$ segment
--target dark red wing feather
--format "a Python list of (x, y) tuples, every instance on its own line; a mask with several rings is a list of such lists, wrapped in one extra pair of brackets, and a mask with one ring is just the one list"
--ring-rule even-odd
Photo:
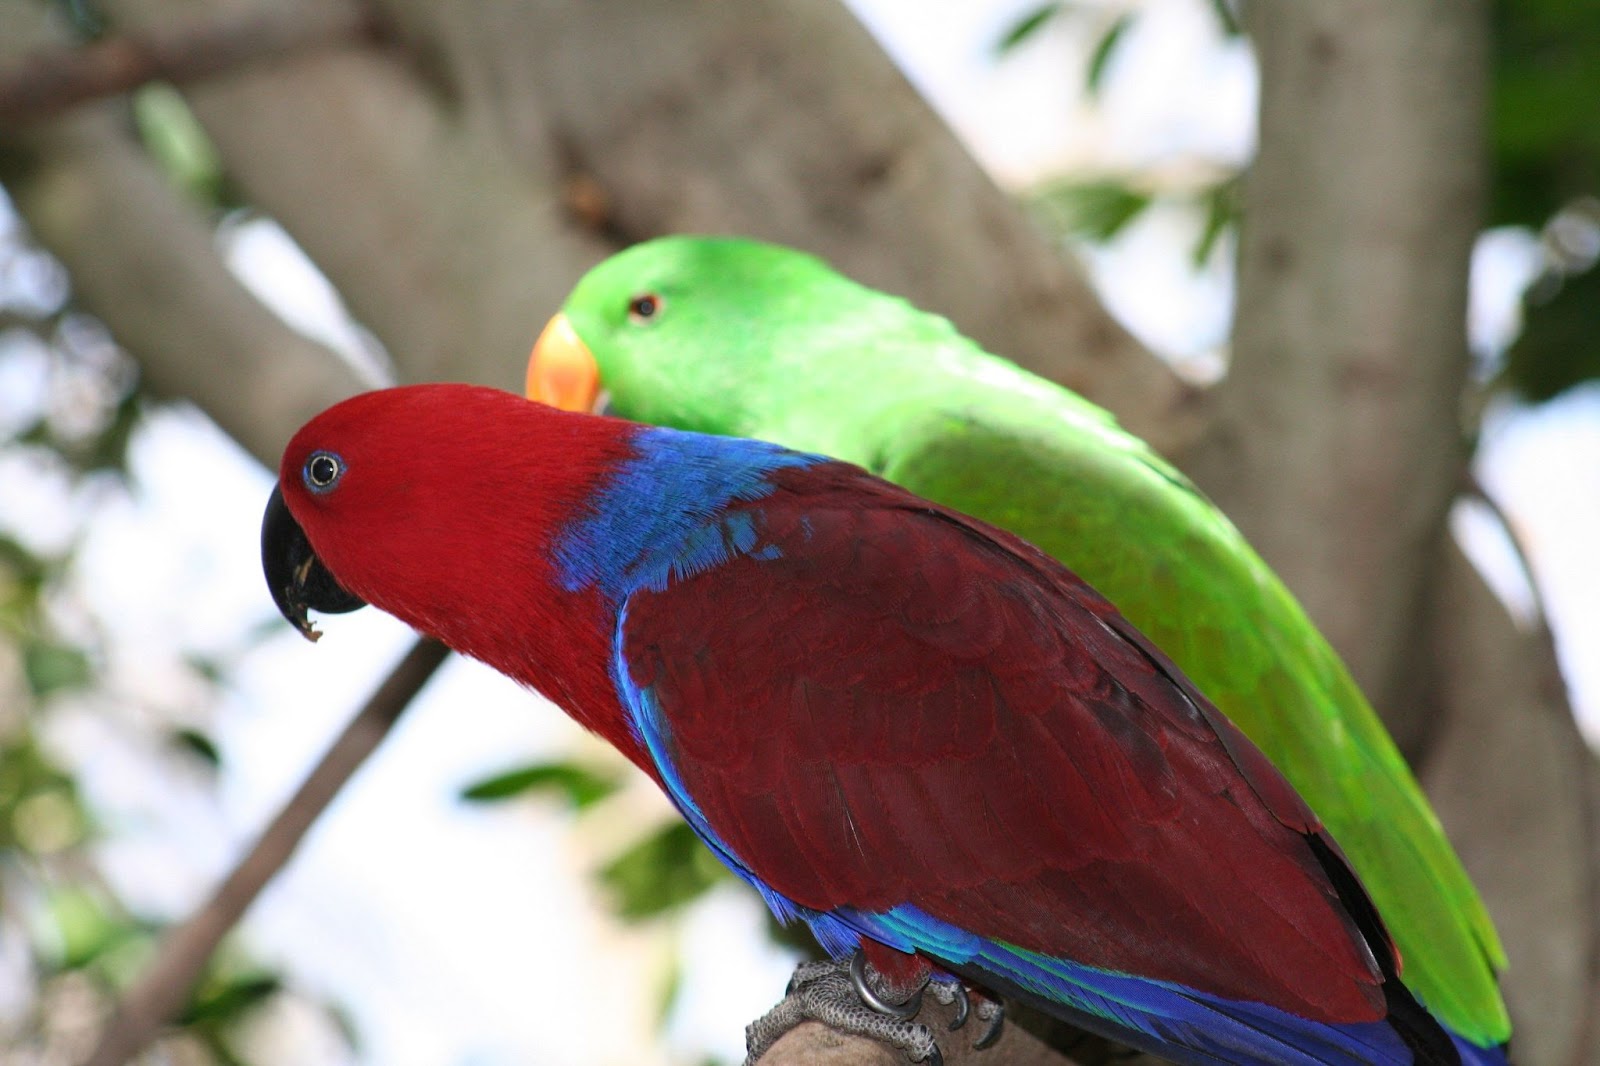
[(1044, 953), (1332, 1020), (1365, 1020), (1382, 1015), (1381, 974), (1304, 837), (1318, 822), (1270, 764), (1099, 596), (1050, 559), (1002, 532), (923, 502), (848, 467), (832, 464), (779, 475), (780, 492), (748, 506), (762, 534), (756, 552), (629, 600), (623, 646), (633, 684), (652, 691), (667, 724), (666, 751), (688, 794), (726, 847), (773, 889), (808, 908), (882, 911), (905, 902), (974, 933)]

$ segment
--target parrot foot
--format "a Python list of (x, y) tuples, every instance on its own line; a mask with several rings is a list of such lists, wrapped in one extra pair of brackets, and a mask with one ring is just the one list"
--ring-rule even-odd
[(987, 1027), (984, 1033), (973, 1045), (975, 1049), (983, 1050), (992, 1046), (999, 1040), (1005, 1020), (1005, 1012), (1003, 1003), (985, 998), (980, 1003), (976, 1012), (979, 1020), (987, 1022)]
[[(869, 974), (863, 955), (858, 951), (849, 961), (807, 962), (797, 967), (784, 1000), (746, 1029), (747, 1055), (744, 1066), (754, 1066), (778, 1039), (803, 1022), (811, 1019), (842, 1033), (865, 1037), (900, 1049), (911, 1062), (929, 1066), (943, 1066), (943, 1058), (930, 1028), (910, 1020), (920, 1011), (925, 985), (899, 1004), (885, 998), (882, 990), (872, 988), (876, 973)], [(943, 999), (943, 990), (934, 993)]]
[[(927, 992), (943, 1005), (956, 1004), (955, 1016), (949, 1024), (948, 1029), (953, 1032), (962, 1028), (974, 1012), (971, 1002), (973, 997), (959, 980), (946, 981), (934, 980), (927, 987)], [(978, 1019), (987, 1023), (984, 1033), (974, 1042), (973, 1047), (978, 1050), (984, 1050), (994, 1045), (999, 1040), (1005, 1019), (1003, 1004), (980, 994), (976, 995), (977, 1003), (975, 1012)]]

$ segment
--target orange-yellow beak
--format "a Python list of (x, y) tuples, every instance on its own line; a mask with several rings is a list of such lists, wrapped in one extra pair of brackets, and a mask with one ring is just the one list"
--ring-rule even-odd
[(532, 349), (526, 375), (526, 397), (567, 411), (589, 412), (596, 408), (601, 392), (599, 368), (588, 348), (578, 336), (564, 314), (558, 313), (547, 324)]

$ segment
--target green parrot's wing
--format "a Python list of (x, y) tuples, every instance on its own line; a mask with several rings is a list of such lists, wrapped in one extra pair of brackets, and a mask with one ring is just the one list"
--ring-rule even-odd
[(1505, 964), (1503, 950), (1485, 908), (1399, 751), (1343, 664), (1288, 591), (1221, 512), (1178, 472), (1094, 407), (1069, 393), (1047, 408), (1027, 402), (998, 409), (979, 391), (968, 402), (930, 403), (927, 396), (910, 397), (894, 417), (877, 420), (879, 446), (854, 457), (912, 491), (1007, 528), (1054, 555), (1094, 585), (1179, 664), (1209, 697), (1273, 760), (1328, 826), (1371, 891), (1403, 956), (1406, 983), (1444, 1022), (1475, 1043), (1503, 1043), (1511, 1028), (1494, 973)]
[[(1286, 590), (1222, 514), (1178, 473), (1091, 403), (982, 350), (943, 319), (855, 283), (796, 251), (739, 239), (670, 237), (635, 246), (591, 271), (567, 303), (571, 323), (591, 347), (620, 416), (710, 432), (756, 437), (858, 463), (921, 494), (1009, 529), (1055, 555), (1119, 605), (1275, 762), (1329, 826), (1376, 900), (1404, 957), (1406, 982), (1447, 1025), (1482, 1044), (1503, 1042), (1510, 1026), (1494, 977), (1504, 955), (1484, 908), (1398, 751), (1340, 661)], [(657, 312), (641, 323), (628, 310), (636, 293), (656, 297)]]

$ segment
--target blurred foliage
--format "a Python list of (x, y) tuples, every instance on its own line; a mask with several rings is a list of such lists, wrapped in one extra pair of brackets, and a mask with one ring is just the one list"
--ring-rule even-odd
[(460, 795), (464, 801), (479, 803), (497, 802), (531, 793), (553, 793), (561, 797), (574, 809), (581, 810), (614, 793), (622, 784), (617, 776), (569, 762), (552, 762), (532, 765), (495, 775), (464, 788)]
[(1097, 243), (1110, 241), (1151, 204), (1153, 195), (1135, 189), (1127, 182), (1112, 179), (1086, 180), (1069, 178), (1050, 182), (1032, 194), (1033, 206), (1037, 215), (1055, 232), (1071, 237)]
[[(1541, 233), (1547, 250), (1542, 275), (1530, 286), (1524, 300), (1524, 328), (1498, 368), (1501, 383), (1533, 401), (1544, 401), (1583, 381), (1600, 377), (1600, 220), (1600, 0), (1495, 0), (1492, 6), (1491, 189), (1486, 226), (1520, 226)], [(1192, 250), (1192, 264), (1199, 270), (1240, 221), (1239, 173), (1186, 188), (1154, 190), (1150, 175), (1130, 173), (1086, 177), (1080, 174), (1047, 182), (1024, 196), (1044, 225), (1067, 240), (1095, 243), (1112, 242), (1152, 206), (1161, 202), (1198, 213), (1202, 233)], [(1112, 61), (1144, 12), (1140, 4), (1080, 2), (1043, 4), (1025, 10), (993, 43), (996, 55), (1005, 56), (1038, 37), (1050, 24), (1065, 18), (1092, 19), (1093, 44), (1082, 74), (1084, 95), (1090, 102), (1101, 96)], [(1210, 5), (1225, 36), (1242, 31), (1231, 4), (1215, 0)]]
[[(139, 390), (136, 369), (99, 322), (71, 306), (63, 270), (16, 228), (0, 202), (0, 372), (12, 385), (28, 381), (37, 394), (8, 393), (0, 427), (0, 460), (10, 462), (8, 500), (24, 476), (58, 499), (74, 527), (43, 539), (23, 509), (0, 510), (0, 935), (12, 945), (1, 962), (0, 980), (33, 992), (0, 1020), (0, 1060), (44, 1064), (65, 1063), (82, 1054), (81, 1033), (93, 1032), (120, 992), (148, 962), (163, 928), (122, 901), (98, 865), (98, 845), (107, 835), (87, 801), (69, 754), (50, 741), (52, 720), (69, 701), (81, 713), (111, 713), (106, 668), (108, 639), (73, 588), (76, 549), (97, 502), (129, 491), (128, 448), (151, 401)], [(282, 977), (227, 946), (209, 965), (189, 1004), (152, 1055), (186, 1063), (247, 1066), (242, 1028), (285, 990)], [(163, 749), (213, 770), (220, 760), (216, 745), (197, 724), (166, 719), (159, 708), (139, 707), (136, 720), (167, 739)], [(202, 154), (173, 134), (184, 118), (152, 103), (145, 135), (167, 145), (170, 167), (185, 167), (197, 190), (206, 188)], [(213, 688), (226, 683), (227, 663), (193, 659), (193, 676)], [(329, 1028), (346, 1031), (336, 1017)]]
[(1502, 381), (1528, 399), (1541, 402), (1600, 374), (1600, 273), (1595, 269), (1600, 238), (1600, 0), (1496, 0), (1493, 6), (1494, 36), (1491, 136), (1494, 155), (1489, 224), (1523, 226), (1542, 232), (1546, 249), (1545, 272), (1529, 289), (1524, 302), (1525, 327), (1507, 355)]
[(624, 920), (637, 921), (662, 916), (701, 896), (710, 888), (733, 877), (728, 870), (697, 838), (686, 822), (674, 821), (646, 835), (622, 852), (601, 870), (600, 878), (610, 893), (617, 912)]
[(1552, 269), (1531, 287), (1525, 299), (1525, 323), (1522, 332), (1511, 348), (1502, 375), (1526, 399), (1537, 402), (1547, 400), (1584, 381), (1600, 378), (1600, 271), (1591, 266), (1574, 274)]
[[(1113, 241), (1155, 203), (1174, 204), (1193, 212), (1201, 219), (1201, 232), (1190, 252), (1196, 270), (1203, 266), (1238, 221), (1238, 173), (1224, 171), (1210, 180), (1203, 178), (1186, 188), (1157, 190), (1148, 174), (1121, 174), (1090, 176), (1076, 174), (1050, 180), (1023, 194), (1024, 202), (1047, 229), (1066, 239), (1097, 244)], [(1041, 31), (1060, 19), (1075, 18), (1090, 21), (1092, 43), (1082, 69), (1083, 96), (1092, 103), (1101, 96), (1114, 61), (1143, 13), (1139, 5), (1057, 2), (1027, 10), (1005, 30), (993, 46), (997, 56), (1003, 57), (1038, 37)], [(1230, 5), (1224, 0), (1212, 0), (1211, 8), (1225, 37), (1240, 34), (1240, 26)]]
[(1052, 21), (1063, 14), (1066, 7), (1064, 3), (1052, 2), (1039, 5), (1026, 11), (1013, 22), (995, 43), (996, 54), (1004, 55), (1014, 50), (1023, 43), (1036, 37), (1037, 33)]
[(1488, 224), (1539, 227), (1577, 197), (1600, 194), (1600, 0), (1495, 0), (1492, 10), (1494, 36), (1492, 102), (1490, 126), (1494, 160), (1493, 184)]
[(1097, 97), (1102, 89), (1109, 64), (1119, 45), (1135, 21), (1133, 13), (1126, 12), (1116, 17), (1103, 31), (1091, 52), (1085, 73), (1085, 89), (1090, 98)]
[(158, 168), (177, 189), (191, 200), (218, 213), (251, 208), (239, 189), (229, 179), (217, 149), (181, 94), (168, 84), (156, 83), (142, 87), (132, 95), (132, 110), (136, 132), (144, 148)]

